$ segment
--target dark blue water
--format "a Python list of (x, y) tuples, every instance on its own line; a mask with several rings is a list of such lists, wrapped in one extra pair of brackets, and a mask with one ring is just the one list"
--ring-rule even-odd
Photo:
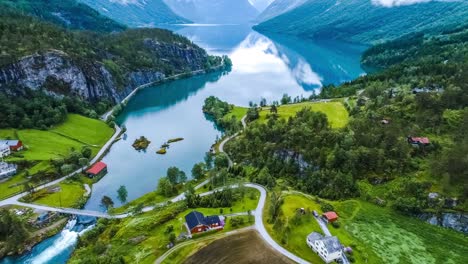
[[(126, 126), (128, 130), (123, 140), (116, 143), (103, 161), (108, 164), (108, 174), (98, 183), (94, 185), (92, 195), (86, 206), (90, 210), (103, 210), (99, 203), (103, 195), (110, 196), (118, 207), (117, 190), (122, 184), (127, 187), (129, 201), (156, 189), (158, 178), (165, 176), (167, 169), (171, 166), (177, 166), (189, 175), (193, 164), (200, 162), (215, 140), (221, 134), (203, 114), (201, 110), (205, 98), (212, 95), (235, 104), (247, 106), (250, 101), (259, 102), (261, 98), (266, 98), (269, 102), (280, 99), (284, 93), (294, 96), (309, 96), (326, 84), (336, 84), (353, 79), (364, 73), (360, 65), (360, 57), (365, 47), (353, 44), (327, 41), (319, 42), (306, 41), (289, 37), (274, 35), (268, 37), (251, 30), (249, 26), (206, 26), (177, 28), (177, 32), (187, 37), (213, 54), (228, 54), (234, 63), (232, 71), (214, 73), (171, 82), (139, 91), (118, 119), (119, 123)], [(68, 259), (73, 249), (77, 234), (65, 230), (60, 234), (39, 244), (31, 253), (22, 258), (0, 263), (63, 263)], [(147, 137), (152, 143), (146, 152), (136, 152), (131, 146), (135, 139), (141, 136)], [(161, 156), (155, 153), (164, 142), (174, 137), (182, 137), (186, 140), (171, 145), (167, 155)], [(50, 255), (45, 259), (44, 252)]]

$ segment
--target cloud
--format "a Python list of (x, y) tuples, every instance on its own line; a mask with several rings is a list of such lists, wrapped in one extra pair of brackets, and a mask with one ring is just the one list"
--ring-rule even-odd
[(420, 3), (425, 3), (433, 1), (442, 1), (446, 2), (455, 1), (457, 0), (371, 0), (374, 5), (378, 5), (388, 7), (400, 6), (405, 5), (410, 5)]

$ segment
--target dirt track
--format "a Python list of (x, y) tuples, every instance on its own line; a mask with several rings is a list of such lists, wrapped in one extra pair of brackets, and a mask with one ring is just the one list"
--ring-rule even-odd
[(260, 237), (257, 232), (254, 230), (237, 234), (221, 239), (215, 241), (188, 258), (184, 263), (187, 264), (200, 264), (251, 263), (285, 264), (294, 263), (288, 259), (269, 247)]

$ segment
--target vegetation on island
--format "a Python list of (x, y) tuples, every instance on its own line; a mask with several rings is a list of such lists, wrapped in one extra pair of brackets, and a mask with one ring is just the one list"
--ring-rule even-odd
[(162, 148), (157, 151), (155, 152), (158, 154), (163, 155), (167, 153), (167, 148)]
[(182, 141), (185, 139), (183, 138), (172, 138), (174, 139), (170, 139), (167, 141), (168, 143), (169, 144), (177, 142)]
[(209, 96), (205, 101), (202, 109), (205, 114), (212, 118), (215, 124), (219, 127), (224, 130), (226, 134), (233, 134), (238, 131), (242, 128), (241, 120), (242, 116), (239, 117), (239, 113), (243, 113), (242, 108), (236, 108), (226, 102), (222, 101), (218, 98), (213, 96)]
[(146, 150), (150, 144), (151, 142), (146, 137), (142, 136), (140, 138), (136, 139), (132, 145), (134, 149), (138, 151), (142, 150)]

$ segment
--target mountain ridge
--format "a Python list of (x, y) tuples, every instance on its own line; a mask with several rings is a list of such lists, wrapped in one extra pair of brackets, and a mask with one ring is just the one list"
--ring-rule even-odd
[(409, 33), (421, 31), (436, 31), (447, 26), (462, 24), (468, 22), (468, 2), (442, 2), (434, 1), (415, 4), (390, 7), (375, 5), (369, 0), (350, 0), (346, 1), (336, 0), (309, 0), (303, 4), (285, 13), (257, 25), (253, 28), (260, 31), (288, 34), (308, 38), (319, 38), (338, 39), (353, 42), (373, 44), (395, 39)]

